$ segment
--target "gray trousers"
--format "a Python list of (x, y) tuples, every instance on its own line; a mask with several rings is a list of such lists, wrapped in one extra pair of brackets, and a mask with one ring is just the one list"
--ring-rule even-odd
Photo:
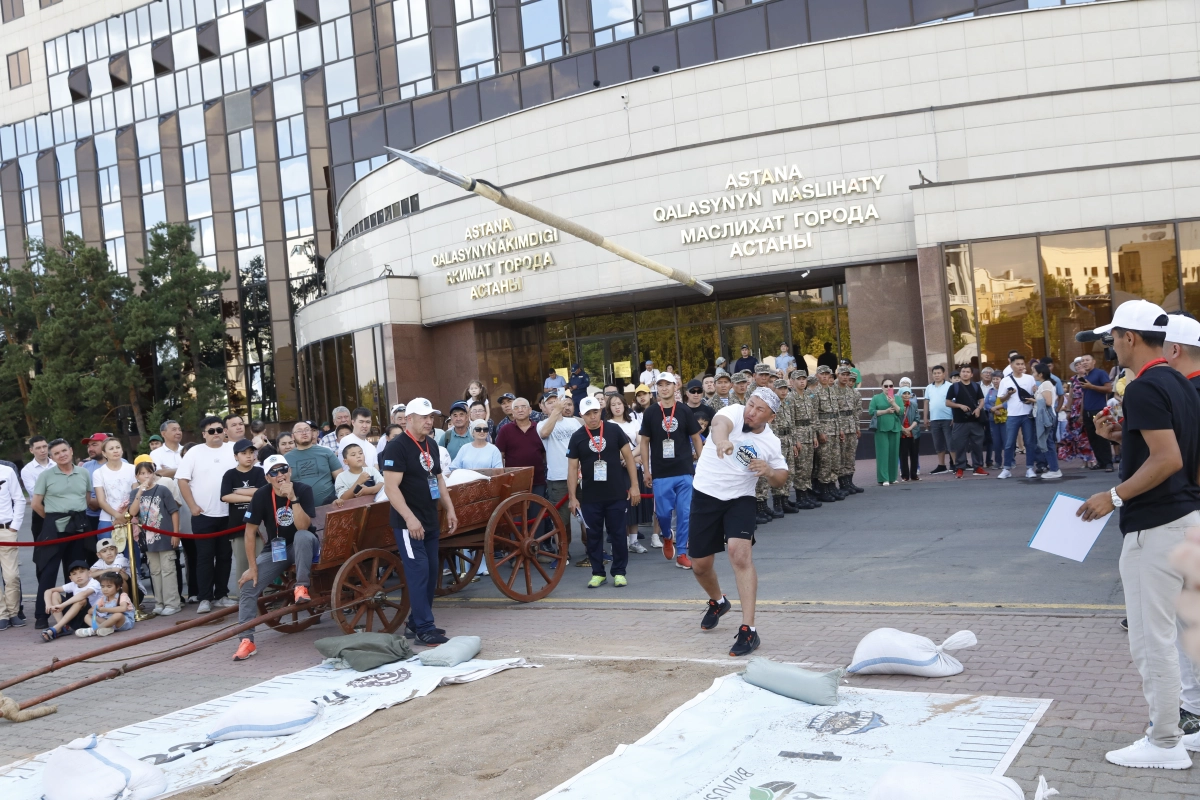
[(966, 422), (968, 423), (956, 423), (951, 430), (951, 451), (956, 467), (964, 470), (967, 466), (966, 454), (970, 451), (971, 459), (971, 465), (975, 467), (982, 467), (984, 463), (983, 446), (985, 427), (982, 423)]
[(1129, 642), (1132, 659), (1142, 678), (1144, 695), (1149, 707), (1152, 726), (1148, 735), (1152, 743), (1163, 748), (1173, 748), (1182, 737), (1178, 712), (1182, 691), (1181, 659), (1177, 650), (1178, 622), (1175, 603), (1183, 588), (1184, 579), (1169, 561), (1169, 554), (1183, 540), (1186, 529), (1200, 525), (1200, 512), (1193, 512), (1165, 526), (1125, 534), (1119, 565), (1124, 590), (1129, 628)]
[[(309, 586), (313, 555), (318, 543), (316, 535), (306, 530), (299, 530), (296, 534), (292, 545), (287, 547), (287, 560), (279, 562), (273, 562), (270, 546), (265, 547), (256, 560), (258, 577), (256, 582), (248, 581), (240, 587), (238, 624), (250, 621), (258, 616), (257, 599), (267, 586), (271, 585), (275, 579), (283, 575), (294, 562), (296, 569), (296, 585)], [(254, 639), (253, 628), (240, 634), (240, 638)]]

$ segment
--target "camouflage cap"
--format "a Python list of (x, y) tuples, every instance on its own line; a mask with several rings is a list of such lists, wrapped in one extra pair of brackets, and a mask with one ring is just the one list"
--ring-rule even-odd
[(816, 371), (817, 374), (833, 374), (833, 370), (827, 365), (819, 365)]
[(842, 374), (852, 374), (850, 368), (844, 365), (842, 365), (837, 368), (837, 374), (841, 375)]
[(733, 383), (745, 383), (749, 381), (749, 376), (744, 372), (738, 372), (733, 375), (732, 378)]
[(773, 388), (778, 389), (785, 389), (789, 388), (789, 382), (785, 379), (780, 378), (775, 380), (773, 384)]
[(725, 369), (721, 368), (717, 368), (714, 377), (718, 379), (723, 377), (728, 378), (730, 377), (729, 373)]
[(790, 376), (792, 379), (803, 378), (807, 378), (808, 376), (807, 372), (803, 369), (795, 369), (791, 371)]
[(755, 365), (754, 370), (754, 374), (770, 374), (772, 371), (769, 365), (765, 363), (760, 363)]

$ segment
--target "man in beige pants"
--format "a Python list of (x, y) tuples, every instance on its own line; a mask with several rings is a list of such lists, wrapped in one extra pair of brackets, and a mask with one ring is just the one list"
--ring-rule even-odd
[[(16, 542), (19, 530), (23, 522), (26, 503), (19, 478), (13, 469), (0, 463), (0, 542)], [(0, 578), (3, 582), (3, 588), (0, 592), (0, 630), (25, 624), (18, 616), (21, 602), (21, 587), (18, 556), (19, 548), (0, 546)]]
[(1177, 622), (1176, 603), (1184, 587), (1183, 575), (1171, 564), (1170, 553), (1184, 540), (1186, 529), (1200, 524), (1200, 398), (1184, 376), (1170, 367), (1161, 355), (1169, 318), (1160, 307), (1143, 300), (1125, 302), (1114, 312), (1113, 323), (1093, 330), (1096, 337), (1111, 333), (1120, 365), (1137, 373), (1124, 392), (1124, 419), (1116, 422), (1109, 413), (1096, 416), (1097, 434), (1122, 445), (1121, 484), (1088, 498), (1077, 513), (1088, 521), (1120, 508), (1120, 529), (1125, 536), (1120, 562), (1128, 619), (1131, 656), (1141, 676), (1151, 721), (1147, 735), (1133, 744), (1106, 754), (1108, 762), (1128, 767), (1186, 769), (1192, 765), (1188, 750), (1200, 750), (1200, 735), (1184, 736), (1180, 726), (1181, 670), (1176, 646)]

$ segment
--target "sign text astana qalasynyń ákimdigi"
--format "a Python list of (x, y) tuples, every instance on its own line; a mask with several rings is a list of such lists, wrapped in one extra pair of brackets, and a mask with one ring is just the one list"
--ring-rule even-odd
[[(524, 290), (523, 278), (518, 273), (540, 271), (556, 263), (550, 250), (527, 254), (518, 254), (522, 251), (559, 242), (559, 232), (551, 227), (524, 233), (516, 233), (511, 218), (500, 218), (465, 228), (464, 240), (472, 243), (463, 247), (434, 254), (432, 260), (434, 267), (447, 267), (446, 280), (448, 285), (480, 281), (470, 288), (471, 299), (477, 299)], [(496, 260), (482, 261), (488, 257)]]

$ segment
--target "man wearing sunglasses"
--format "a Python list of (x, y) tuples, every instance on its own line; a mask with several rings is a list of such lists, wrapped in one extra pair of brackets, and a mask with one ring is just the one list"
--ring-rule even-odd
[[(311, 566), (318, 548), (318, 537), (309, 529), (315, 513), (313, 490), (307, 484), (292, 480), (290, 466), (284, 457), (276, 454), (267, 458), (263, 465), (268, 484), (259, 488), (252, 497), (245, 519), (244, 546), (249, 567), (239, 578), (239, 623), (247, 622), (258, 615), (257, 599), (264, 589), (284, 574), (294, 564), (296, 568), (296, 579), (293, 591), (295, 603), (308, 603)], [(252, 628), (243, 634), (233, 661), (244, 661), (257, 653)], [(265, 530), (266, 543), (261, 553), (255, 556), (255, 539), (259, 534), (260, 523)]]
[[(179, 490), (192, 516), (192, 533), (199, 534), (219, 531), (228, 528), (228, 505), (221, 500), (221, 485), (225, 473), (237, 465), (232, 443), (225, 442), (225, 426), (219, 417), (207, 416), (201, 421), (200, 428), (204, 437), (204, 444), (190, 448), (184, 456), (176, 473)], [(197, 563), (196, 574), (197, 587), (189, 587), (188, 594), (199, 599), (198, 614), (210, 613), (214, 604), (221, 606), (233, 605), (236, 601), (227, 599), (232, 562), (232, 550), (229, 536), (194, 540)]]

